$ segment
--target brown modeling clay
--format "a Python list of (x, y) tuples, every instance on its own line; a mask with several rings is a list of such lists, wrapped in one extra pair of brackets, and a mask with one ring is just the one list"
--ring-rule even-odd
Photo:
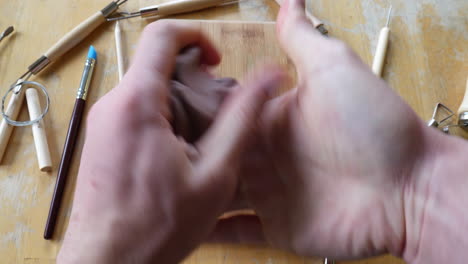
[(226, 78), (216, 79), (201, 67), (201, 49), (197, 47), (191, 47), (182, 52), (178, 57), (176, 61), (176, 67), (171, 86), (171, 103), (173, 118), (172, 125), (176, 134), (184, 138), (186, 142), (192, 143), (199, 139), (212, 123), (221, 105), (226, 97), (238, 84), (236, 80), (232, 78)]

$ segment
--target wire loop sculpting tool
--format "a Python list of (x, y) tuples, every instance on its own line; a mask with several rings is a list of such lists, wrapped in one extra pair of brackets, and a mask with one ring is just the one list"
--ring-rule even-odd
[[(441, 103), (437, 103), (436, 107), (434, 109), (432, 117), (428, 124), (429, 127), (433, 127), (437, 128), (455, 115), (455, 113), (450, 109), (448, 107)], [(437, 117), (441, 109), (446, 111), (448, 114), (441, 119), (437, 121)]]
[(168, 2), (142, 8), (135, 12), (118, 12), (115, 16), (107, 18), (108, 21), (113, 21), (132, 18), (137, 17), (148, 18), (158, 16), (166, 16), (185, 13), (196, 11), (208, 8), (232, 4), (238, 3), (241, 0), (175, 0)]

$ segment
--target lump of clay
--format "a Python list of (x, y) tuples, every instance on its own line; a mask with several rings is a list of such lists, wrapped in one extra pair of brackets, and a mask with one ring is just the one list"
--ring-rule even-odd
[(197, 141), (209, 127), (216, 116), (221, 105), (226, 97), (237, 85), (237, 81), (231, 78), (226, 78), (216, 79), (201, 67), (201, 49), (197, 47), (192, 47), (183, 51), (178, 57), (176, 61), (176, 66), (171, 86), (171, 108), (173, 116), (172, 125), (175, 133), (183, 138), (190, 143)]

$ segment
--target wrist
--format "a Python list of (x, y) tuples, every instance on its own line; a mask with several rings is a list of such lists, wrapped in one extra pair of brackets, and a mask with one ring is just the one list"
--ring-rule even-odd
[(434, 129), (426, 128), (424, 132), (423, 141), (425, 147), (422, 156), (415, 167), (415, 171), (410, 180), (405, 184), (404, 191), (405, 239), (405, 246), (401, 256), (409, 263), (415, 264), (424, 263), (459, 263), (464, 262), (460, 259), (468, 245), (468, 241), (466, 237), (468, 233), (468, 215), (466, 211), (468, 203), (468, 178), (463, 166), (468, 155), (468, 144), (461, 139), (447, 136)]

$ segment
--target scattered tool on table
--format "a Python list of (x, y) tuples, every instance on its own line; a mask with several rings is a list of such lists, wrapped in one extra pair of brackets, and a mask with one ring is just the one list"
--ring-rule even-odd
[(51, 239), (54, 232), (57, 218), (59, 211), (62, 198), (66, 183), (67, 178), (72, 159), (76, 141), (78, 135), (87, 96), (97, 59), (97, 53), (92, 45), (89, 50), (87, 58), (78, 91), (66, 138), (59, 168), (54, 192), (51, 203), (47, 221), (44, 234), (44, 239)]
[(100, 25), (105, 22), (107, 18), (113, 14), (119, 7), (128, 0), (117, 0), (113, 1), (101, 10), (97, 12), (77, 26), (64, 36), (50, 48), (44, 54), (28, 67), (28, 70), (18, 79), (28, 79), (32, 74), (36, 75), (47, 66), (58, 59), (64, 54), (80, 42)]
[(168, 2), (142, 8), (135, 12), (118, 12), (116, 16), (111, 17), (107, 18), (108, 21), (112, 21), (126, 19), (136, 17), (148, 18), (157, 16), (160, 17), (179, 14), (191, 12), (209, 8), (214, 7), (238, 3), (240, 0), (176, 0)]
[[(430, 121), (428, 121), (428, 126), (430, 127), (439, 128), (442, 124), (446, 122), (456, 114), (449, 108), (443, 104), (441, 103), (437, 103), (434, 109), (432, 117)], [(438, 120), (437, 119), (441, 110), (444, 110), (447, 114), (442, 118)]]
[(386, 26), (381, 29), (379, 37), (376, 51), (372, 67), (372, 71), (373, 71), (375, 75), (381, 77), (386, 57), (388, 47), (390, 31), (389, 24), (390, 26), (390, 21), (393, 8), (392, 5), (389, 10), (387, 19)]
[[(24, 81), (20, 78), (17, 82), (12, 94), (5, 111), (4, 111), (6, 115), (13, 119), (17, 118), (24, 100), (24, 92), (20, 84)], [(7, 146), (10, 137), (14, 127), (10, 125), (4, 117), (0, 122), (0, 162), (1, 162)]]
[[(325, 26), (323, 22), (315, 16), (306, 8), (305, 11), (307, 17), (311, 22), (313, 25), (320, 33), (324, 35), (328, 35), (328, 31)], [(278, 4), (279, 5), (281, 6), (283, 0), (275, 0)]]
[(122, 44), (123, 46), (122, 38), (122, 34), (121, 30), (120, 23), (121, 22), (117, 21), (115, 27), (115, 33), (116, 52), (118, 71), (119, 81), (121, 81), (125, 72), (123, 49)]
[(11, 34), (14, 30), (14, 27), (12, 26), (10, 26), (0, 34), (0, 41), (1, 41), (6, 37)]
[[(47, 139), (45, 127), (42, 119), (39, 122), (32, 124), (32, 131), (35, 144), (36, 152), (38, 161), (39, 169), (42, 171), (51, 171), (52, 167), (52, 163), (49, 149)], [(34, 120), (39, 118), (41, 114), (41, 107), (37, 90), (33, 88), (28, 88), (26, 91), (26, 98), (30, 119)]]

